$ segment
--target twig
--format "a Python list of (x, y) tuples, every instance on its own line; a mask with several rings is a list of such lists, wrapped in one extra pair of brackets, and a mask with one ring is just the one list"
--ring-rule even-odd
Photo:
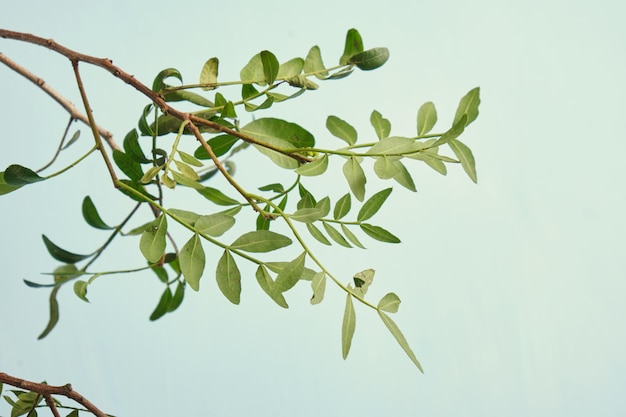
[[(0, 52), (0, 61), (13, 70), (35, 84), (59, 104), (70, 114), (71, 118), (82, 121), (84, 124), (89, 125), (88, 118), (76, 108), (74, 104), (55, 90), (41, 78), (29, 71), (12, 60), (4, 54)], [(121, 150), (120, 146), (115, 141), (113, 138), (113, 134), (100, 126), (97, 126), (98, 131), (112, 149)]]
[[(61, 395), (71, 399), (80, 404), (91, 413), (98, 417), (109, 417), (92, 403), (72, 388), (71, 384), (67, 384), (62, 386), (54, 386), (28, 381), (20, 378), (14, 377), (0, 371), (0, 382), (19, 388), (38, 393), (46, 398), (46, 401), (54, 414), (55, 407), (51, 407), (47, 399), (52, 395)], [(58, 415), (58, 412), (54, 415)]]

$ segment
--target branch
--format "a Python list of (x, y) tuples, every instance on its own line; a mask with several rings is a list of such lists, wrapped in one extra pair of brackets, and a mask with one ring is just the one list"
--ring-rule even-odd
[[(39, 87), (55, 101), (59, 104), (70, 114), (71, 118), (82, 121), (85, 125), (90, 125), (87, 117), (77, 109), (73, 103), (64, 97), (50, 86), (44, 80), (18, 64), (4, 54), (0, 52), (0, 62), (1, 62)], [(113, 149), (122, 151), (120, 147), (113, 138), (113, 134), (100, 126), (97, 126), (98, 133), (105, 139), (109, 146)]]
[(77, 52), (70, 49), (59, 44), (52, 39), (46, 39), (30, 34), (0, 29), (0, 37), (21, 41), (41, 46), (58, 53), (66, 57), (73, 62), (78, 62), (80, 61), (94, 65), (104, 69), (109, 72), (114, 76), (125, 82), (147, 97), (159, 107), (164, 114), (170, 114), (183, 122), (188, 119), (196, 124), (203, 125), (243, 140), (249, 143), (256, 144), (283, 154), (296, 160), (301, 163), (311, 162), (310, 158), (278, 148), (233, 129), (221, 125), (215, 122), (201, 118), (189, 113), (182, 112), (168, 105), (161, 95), (139, 81), (132, 75), (127, 73), (120, 68), (114, 65), (110, 59), (95, 57)]
[[(37, 393), (43, 396), (48, 404), (50, 406), (51, 399), (51, 395), (61, 395), (71, 399), (80, 404), (86, 409), (94, 415), (98, 417), (109, 417), (92, 403), (76, 391), (73, 390), (71, 384), (67, 384), (62, 386), (54, 386), (28, 381), (0, 372), (0, 382), (5, 383), (14, 387), (20, 388)], [(54, 407), (50, 407), (51, 409), (53, 413), (57, 409)]]

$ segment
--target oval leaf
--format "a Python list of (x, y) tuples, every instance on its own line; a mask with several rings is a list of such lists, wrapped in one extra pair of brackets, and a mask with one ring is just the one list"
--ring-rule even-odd
[(327, 117), (326, 126), (330, 133), (339, 138), (345, 141), (350, 145), (353, 145), (357, 140), (357, 132), (355, 128), (348, 123), (341, 119), (333, 115)]
[(259, 265), (256, 272), (256, 277), (257, 281), (264, 292), (270, 296), (278, 305), (284, 308), (288, 308), (288, 305), (284, 297), (281, 292), (277, 291), (275, 288), (274, 282), (269, 274), (267, 270), (263, 265)]
[(155, 263), (159, 261), (165, 251), (166, 243), (167, 222), (165, 217), (162, 213), (159, 217), (149, 224), (141, 235), (140, 244), (140, 250), (149, 263)]
[(194, 234), (182, 248), (179, 255), (179, 265), (185, 280), (193, 290), (198, 291), (199, 289), (199, 282), (205, 267), (205, 254), (201, 244), (201, 240), (197, 234)]
[(41, 177), (35, 172), (28, 168), (15, 164), (11, 164), (13, 165), (8, 166), (4, 172), (4, 182), (10, 186), (21, 186), (45, 180), (45, 178)]
[(241, 279), (240, 272), (229, 250), (226, 250), (218, 262), (216, 270), (216, 278), (218, 286), (221, 291), (228, 300), (234, 304), (240, 304), (241, 284)]
[(359, 163), (355, 157), (350, 157), (346, 162), (343, 167), (343, 172), (352, 192), (359, 201), (363, 201), (365, 194), (365, 190), (366, 178), (363, 170)]
[(303, 176), (315, 176), (323, 174), (327, 170), (328, 166), (328, 157), (326, 153), (322, 157), (317, 159), (312, 162), (302, 165), (294, 172)]
[(398, 311), (400, 303), (401, 302), (398, 296), (394, 293), (389, 293), (382, 297), (378, 304), (378, 308), (385, 311), (392, 313), (396, 313)]
[(361, 208), (359, 212), (357, 217), (357, 221), (361, 222), (366, 220), (372, 217), (380, 208), (384, 203), (392, 191), (392, 188), (387, 188), (375, 194), (366, 201)]
[(350, 211), (351, 207), (351, 199), (350, 194), (346, 194), (340, 198), (337, 202), (335, 206), (333, 214), (336, 221), (344, 217)]
[(308, 74), (313, 74), (319, 79), (323, 79), (327, 78), (328, 74), (323, 63), (319, 46), (313, 46), (309, 51), (305, 59), (304, 64), (304, 72)]
[(265, 50), (260, 53), (266, 83), (273, 84), (278, 74), (280, 65), (278, 60), (274, 54), (269, 51)]
[(377, 69), (378, 68), (385, 64), (389, 57), (389, 49), (382, 47), (370, 49), (352, 56), (348, 61), (349, 64), (356, 65), (360, 69), (365, 71)]
[(428, 133), (434, 126), (436, 124), (437, 118), (436, 108), (432, 102), (427, 102), (422, 105), (418, 111), (417, 118), (417, 132), (418, 136), (422, 136)]
[(349, 29), (346, 35), (346, 39), (343, 53), (339, 61), (340, 65), (346, 65), (351, 57), (357, 54), (362, 52), (364, 48), (362, 38), (358, 30), (354, 29)]
[(206, 85), (201, 88), (205, 91), (216, 88), (212, 84), (217, 83), (218, 71), (219, 61), (217, 57), (213, 57), (207, 60), (202, 69), (199, 79), (199, 83)]
[(235, 223), (235, 218), (229, 215), (220, 213), (210, 215), (202, 216), (197, 219), (195, 226), (198, 231), (217, 238), (230, 229)]
[(304, 264), (306, 255), (304, 252), (293, 260), (285, 265), (279, 272), (275, 281), (276, 290), (282, 293), (292, 288), (302, 277), (305, 271)]
[(447, 144), (453, 151), (461, 163), (462, 167), (473, 182), (477, 184), (477, 176), (474, 157), (469, 147), (457, 140), (452, 140)]
[(463, 116), (466, 116), (465, 126), (466, 126), (473, 122), (477, 117), (479, 113), (478, 109), (480, 102), (480, 88), (476, 87), (468, 92), (460, 101), (454, 118), (453, 125), (460, 121)]
[(269, 252), (289, 245), (292, 243), (291, 239), (283, 235), (267, 230), (258, 230), (250, 232), (244, 234), (235, 240), (230, 246), (230, 248), (242, 250), (248, 252)]

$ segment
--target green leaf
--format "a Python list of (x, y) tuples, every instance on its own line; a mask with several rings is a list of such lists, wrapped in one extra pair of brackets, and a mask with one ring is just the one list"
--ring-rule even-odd
[[(301, 74), (287, 80), (286, 80), (290, 86), (295, 87), (299, 87), (300, 90), (287, 98), (294, 98), (300, 95), (307, 90), (315, 90), (319, 88), (319, 85), (314, 82), (308, 78), (303, 74)], [(281, 102), (285, 100), (284, 98), (281, 98)]]
[(360, 225), (361, 229), (368, 235), (374, 239), (382, 242), (391, 243), (400, 243), (400, 239), (386, 230), (381, 227), (372, 225), (370, 224), (364, 223)]
[(196, 191), (215, 204), (224, 206), (239, 205), (238, 201), (227, 196), (219, 190), (214, 188), (209, 187), (205, 187)]
[(219, 288), (224, 295), (232, 304), (240, 304), (241, 284), (241, 279), (240, 272), (229, 250), (225, 250), (224, 253), (218, 262), (216, 272), (216, 279)]
[(341, 224), (341, 229), (342, 231), (348, 239), (351, 242), (356, 246), (360, 248), (365, 249), (364, 245), (360, 242), (356, 236), (343, 224)]
[(88, 282), (80, 280), (78, 280), (74, 282), (73, 288), (74, 292), (80, 299), (84, 301), (89, 302), (89, 301), (86, 296), (87, 292), (87, 290)]
[(127, 155), (131, 158), (137, 162), (142, 163), (147, 163), (152, 162), (146, 158), (144, 153), (140, 145), (138, 140), (139, 136), (136, 130), (132, 128), (132, 130), (128, 132), (124, 139), (123, 144), (124, 150)]
[[(199, 84), (213, 84), (217, 83), (218, 71), (219, 61), (217, 57), (213, 57), (206, 61), (201, 71), (199, 79)], [(201, 88), (206, 91), (216, 88), (213, 86), (205, 86)]]
[(272, 279), (267, 270), (263, 265), (259, 265), (255, 274), (257, 281), (264, 292), (268, 295), (280, 306), (284, 308), (288, 308), (288, 305), (282, 293), (276, 290), (274, 281)]
[(307, 208), (311, 208), (316, 207), (316, 201), (313, 195), (300, 183), (298, 185), (299, 194), (301, 198), (297, 204), (297, 209)]
[(305, 269), (304, 266), (306, 254), (304, 252), (293, 260), (285, 265), (279, 272), (275, 281), (276, 290), (282, 293), (290, 289), (302, 278)]
[(320, 48), (316, 45), (311, 48), (308, 53), (305, 59), (304, 64), (304, 72), (308, 74), (314, 73), (315, 76), (319, 79), (324, 79), (328, 77), (328, 71), (324, 70), (326, 69), (321, 56)]
[(349, 293), (347, 293), (342, 326), (342, 354), (344, 359), (346, 359), (348, 355), (350, 349), (353, 336), (355, 331), (356, 325), (356, 316), (352, 300), (352, 295)]
[(263, 63), (260, 53), (253, 56), (248, 63), (240, 72), (240, 78), (244, 84), (250, 84), (255, 83), (261, 85), (266, 85)]
[(427, 102), (422, 105), (418, 111), (417, 116), (417, 132), (418, 136), (422, 136), (430, 132), (436, 123), (437, 119), (437, 114), (435, 106), (432, 102)]
[(326, 126), (330, 133), (346, 142), (350, 145), (353, 145), (357, 140), (357, 132), (354, 127), (345, 121), (333, 115), (327, 117)]
[(326, 274), (323, 272), (318, 272), (314, 277), (311, 283), (311, 287), (313, 291), (313, 294), (310, 301), (311, 304), (314, 305), (321, 303), (324, 297), (326, 284)]
[(248, 232), (242, 235), (233, 242), (230, 246), (231, 249), (238, 249), (243, 251), (256, 253), (263, 252), (268, 252), (288, 246), (292, 243), (291, 239), (283, 235), (267, 230), (258, 230), (256, 231)]
[(315, 206), (317, 208), (321, 210), (323, 214), (321, 215), (324, 217), (328, 215), (330, 211), (330, 205), (331, 207), (330, 198), (328, 197), (324, 197), (324, 198), (317, 202)]
[(280, 65), (278, 73), (277, 78), (282, 79), (288, 79), (296, 76), (301, 73), (304, 67), (304, 60), (301, 58), (294, 58)]
[(347, 193), (338, 200), (335, 206), (334, 211), (334, 220), (338, 220), (344, 217), (350, 211), (351, 207), (351, 198), (349, 193)]
[(339, 61), (339, 65), (346, 65), (352, 56), (362, 52), (364, 49), (362, 38), (359, 32), (355, 29), (349, 29), (346, 36), (344, 51)]
[(322, 174), (327, 171), (328, 165), (328, 157), (326, 153), (322, 157), (317, 159), (313, 161), (302, 165), (294, 171), (296, 173), (303, 176), (317, 176)]
[(189, 165), (197, 167), (203, 167), (203, 165), (201, 161), (200, 161), (196, 158), (194, 156), (182, 151), (178, 150), (177, 151), (177, 152), (183, 162)]
[(377, 157), (373, 167), (376, 175), (381, 179), (388, 179), (393, 178), (400, 173), (400, 168), (398, 164), (398, 157), (388, 157), (385, 156), (381, 157)]
[[(225, 134), (217, 136), (210, 139), (208, 143), (215, 155), (219, 157), (227, 153), (232, 147), (232, 146), (240, 139), (230, 135)], [(194, 153), (194, 156), (199, 159), (204, 160), (211, 159), (210, 155), (207, 152), (201, 144)]]
[(368, 288), (372, 284), (375, 273), (375, 269), (368, 269), (359, 272), (355, 274), (353, 278), (355, 285), (353, 292), (357, 294), (363, 298), (367, 292)]
[(167, 271), (164, 267), (156, 265), (155, 265), (150, 268), (155, 274), (160, 281), (164, 283), (168, 283), (169, 279), (169, 277)]
[(454, 118), (453, 125), (455, 125), (461, 120), (463, 116), (466, 116), (465, 126), (466, 126), (473, 122), (477, 117), (479, 113), (478, 109), (480, 102), (480, 88), (476, 87), (468, 92), (460, 101)]
[(278, 74), (279, 69), (280, 65), (278, 60), (274, 54), (269, 51), (265, 50), (260, 53), (263, 69), (265, 80), (267, 84), (273, 84)]
[(147, 184), (151, 182), (159, 173), (162, 169), (163, 169), (164, 165), (161, 165), (157, 166), (153, 166), (148, 169), (140, 180), (139, 182), (143, 184)]
[(7, 185), (12, 186), (21, 186), (45, 180), (46, 178), (41, 177), (36, 173), (30, 169), (17, 164), (13, 164), (8, 166), (4, 172), (4, 181)]
[(261, 191), (272, 191), (278, 193), (284, 192), (284, 188), (282, 184), (277, 183), (273, 183), (257, 188)]
[(323, 224), (324, 228), (331, 238), (332, 239), (337, 243), (342, 246), (350, 248), (352, 247), (343, 236), (343, 235), (328, 223), (327, 222), (323, 222)]
[(22, 187), (20, 186), (12, 186), (6, 183), (6, 182), (4, 178), (4, 172), (0, 172), (0, 195), (2, 195), (7, 194), (20, 188)]
[(378, 304), (378, 309), (392, 313), (396, 313), (398, 311), (400, 303), (401, 302), (398, 296), (394, 293), (389, 293), (382, 297)]
[(175, 102), (186, 101), (204, 107), (210, 108), (214, 107), (214, 103), (209, 100), (205, 97), (196, 93), (190, 91), (184, 90), (175, 90), (164, 94), (163, 99), (167, 102)]
[(162, 214), (149, 224), (141, 235), (140, 244), (140, 250), (149, 263), (155, 263), (159, 261), (165, 251), (167, 226), (166, 216)]
[(70, 140), (60, 149), (63, 150), (64, 150), (68, 148), (78, 140), (80, 136), (80, 130), (77, 130), (72, 136)]
[(363, 201), (365, 194), (365, 190), (366, 178), (363, 170), (356, 158), (357, 157), (350, 157), (346, 162), (343, 167), (343, 171), (344, 175), (348, 182), (350, 189), (355, 196), (359, 201)]
[(194, 234), (182, 248), (179, 255), (179, 262), (181, 270), (185, 280), (194, 291), (198, 291), (200, 278), (201, 278), (205, 267), (205, 254), (198, 234)]
[(412, 139), (408, 138), (394, 136), (392, 137), (384, 137), (367, 151), (367, 154), (372, 155), (400, 156), (414, 153), (420, 151), (424, 146)]
[(361, 208), (359, 212), (357, 217), (357, 221), (360, 222), (364, 221), (372, 217), (380, 208), (384, 203), (392, 191), (392, 188), (387, 188), (375, 194), (366, 201)]
[(182, 161), (174, 160), (176, 167), (180, 172), (181, 174), (187, 178), (192, 181), (196, 181), (200, 179), (196, 171), (188, 165)]
[(200, 216), (195, 224), (196, 229), (200, 232), (213, 237), (218, 237), (230, 229), (235, 223), (235, 219), (233, 216), (221, 213), (216, 213), (210, 215)]
[(51, 241), (44, 235), (41, 236), (47, 249), (50, 254), (53, 258), (62, 262), (68, 263), (72, 264), (78, 262), (91, 256), (92, 254), (81, 255), (72, 253), (61, 248), (56, 245)]
[(38, 340), (45, 338), (52, 330), (58, 322), (59, 318), (59, 306), (56, 297), (59, 290), (61, 286), (57, 286), (52, 289), (49, 300), (49, 309), (50, 315), (48, 323), (46, 327), (42, 333), (38, 336)]
[(90, 197), (86, 196), (83, 201), (82, 206), (82, 213), (86, 223), (95, 228), (103, 230), (109, 230), (114, 229), (107, 225), (101, 218), (97, 210)]
[(448, 145), (452, 150), (460, 161), (463, 168), (467, 174), (474, 183), (477, 183), (477, 176), (474, 157), (469, 147), (468, 147), (457, 139), (449, 141)]
[(182, 83), (183, 81), (181, 73), (177, 69), (173, 68), (168, 68), (161, 71), (154, 79), (152, 89), (154, 92), (158, 92), (170, 86), (165, 83), (165, 79), (170, 78), (168, 77), (173, 77), (177, 79)]
[(183, 283), (179, 281), (176, 289), (169, 304), (168, 303), (168, 307), (167, 312), (172, 312), (174, 311), (181, 305), (184, 298), (184, 291), (185, 287)]
[(392, 178), (400, 184), (406, 188), (414, 192), (417, 191), (413, 180), (410, 174), (404, 164), (400, 161), (396, 161), (395, 163), (398, 169), (397, 174)]
[(172, 208), (167, 210), (169, 214), (176, 216), (176, 217), (192, 226), (194, 226), (195, 222), (200, 218), (200, 215), (196, 213), (184, 210), (176, 209)]
[(320, 209), (315, 207), (307, 208), (302, 208), (297, 210), (292, 214), (288, 217), (293, 220), (306, 223), (311, 223), (316, 221), (323, 217), (323, 211)]
[(422, 367), (415, 355), (409, 346), (407, 341), (397, 325), (389, 316), (382, 311), (378, 309), (378, 313), (385, 325), (389, 330), (399, 344), (412, 361), (422, 373), (424, 372)]
[(164, 291), (156, 307), (153, 311), (149, 318), (151, 322), (160, 318), (168, 312), (168, 308), (171, 302), (173, 297), (169, 286), (167, 286)]
[(384, 118), (378, 111), (374, 110), (370, 117), (370, 122), (374, 129), (376, 133), (378, 138), (381, 139), (388, 137), (390, 133), (391, 128), (391, 124), (389, 120)]
[(366, 71), (373, 70), (378, 68), (385, 64), (389, 58), (389, 50), (383, 47), (379, 47), (370, 49), (352, 56), (347, 62), (352, 65), (356, 65), (360, 69)]
[(123, 173), (127, 175), (130, 180), (138, 181), (142, 178), (144, 174), (142, 169), (140, 163), (135, 160), (131, 157), (125, 153), (114, 149), (113, 154), (113, 159), (118, 167), (122, 170)]
[(306, 223), (307, 228), (311, 235), (317, 240), (321, 243), (327, 245), (331, 245), (330, 241), (326, 238), (323, 234), (314, 224), (310, 223)]
[(438, 139), (430, 146), (437, 147), (449, 142), (459, 137), (463, 132), (467, 123), (466, 124), (467, 116), (463, 114), (463, 117)]

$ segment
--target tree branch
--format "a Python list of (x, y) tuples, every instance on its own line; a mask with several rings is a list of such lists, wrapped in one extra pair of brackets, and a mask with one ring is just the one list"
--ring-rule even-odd
[[(55, 90), (41, 78), (15, 62), (4, 54), (0, 52), (0, 61), (13, 70), (35, 84), (66, 110), (70, 114), (71, 118), (82, 121), (84, 124), (89, 125), (88, 118), (76, 108), (74, 104)], [(117, 150), (121, 150), (120, 146), (115, 141), (113, 138), (113, 134), (100, 126), (97, 127), (98, 132), (111, 148)]]
[[(62, 386), (54, 386), (28, 381), (20, 378), (14, 377), (0, 371), (0, 382), (19, 388), (38, 393), (44, 397), (48, 405), (54, 414), (56, 409), (54, 403), (51, 399), (51, 395), (60, 395), (69, 398), (78, 403), (94, 415), (98, 417), (109, 417), (92, 403), (72, 388), (71, 384), (67, 384)], [(51, 401), (54, 406), (49, 406)], [(58, 415), (58, 410), (55, 414)]]

